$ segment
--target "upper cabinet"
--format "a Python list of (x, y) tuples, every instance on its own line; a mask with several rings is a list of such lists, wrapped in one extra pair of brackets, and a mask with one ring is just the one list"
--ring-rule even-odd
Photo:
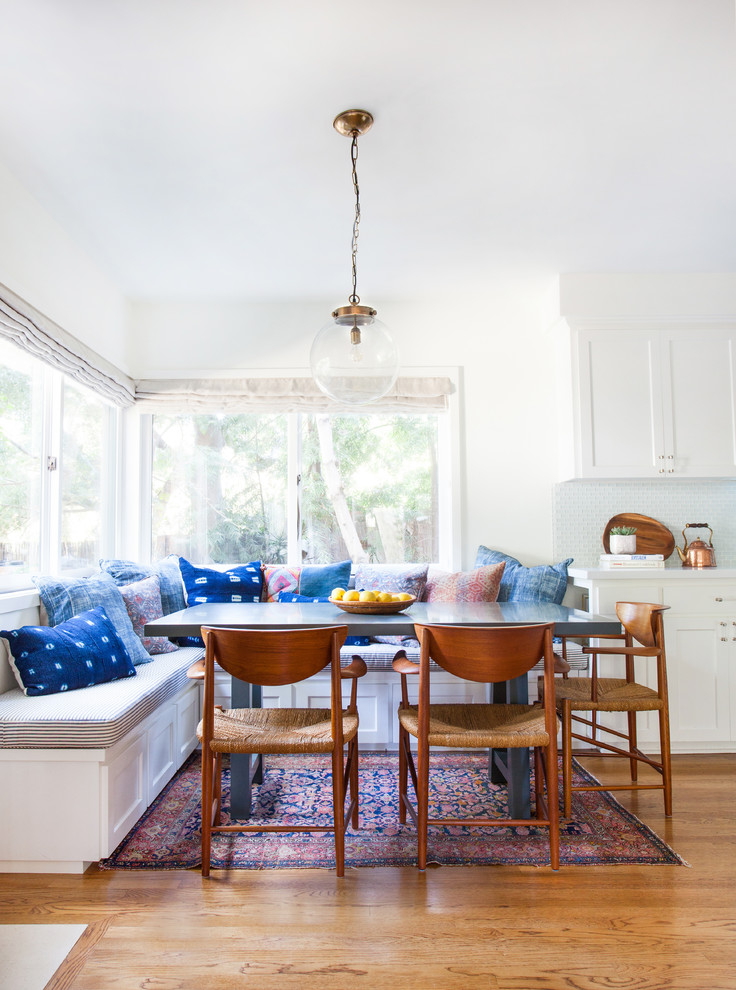
[(689, 326), (609, 327), (573, 326), (567, 321), (559, 329), (559, 376), (561, 423), (561, 477), (566, 478), (692, 478), (736, 476), (736, 326)]

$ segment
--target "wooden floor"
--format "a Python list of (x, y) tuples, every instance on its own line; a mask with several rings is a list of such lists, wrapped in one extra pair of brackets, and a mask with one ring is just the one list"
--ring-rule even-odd
[[(430, 868), (424, 875), (411, 868), (348, 869), (342, 881), (330, 871), (304, 870), (215, 873), (208, 882), (195, 872), (89, 872), (84, 877), (0, 875), (0, 923), (84, 923), (90, 927), (50, 984), (48, 990), (228, 990), (232, 988), (392, 988), (559, 990), (734, 990), (736, 986), (736, 834), (734, 828), (736, 754), (675, 757), (675, 813), (670, 822), (663, 819), (660, 792), (620, 793), (620, 799), (689, 862), (692, 866), (564, 867), (556, 875), (546, 868), (486, 867)], [(623, 760), (587, 760), (591, 771), (609, 780)]]

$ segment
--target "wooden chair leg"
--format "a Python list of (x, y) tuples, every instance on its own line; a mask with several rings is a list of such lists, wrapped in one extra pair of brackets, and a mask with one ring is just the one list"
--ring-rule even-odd
[(427, 859), (428, 829), (428, 787), (429, 765), (429, 750), (420, 741), (418, 746), (417, 759), (417, 827), (418, 851), (418, 868), (423, 871), (426, 869)]
[(409, 733), (400, 725), (399, 738), (399, 821), (402, 825), (406, 823), (407, 815), (405, 800), (407, 798), (408, 776), (408, 767), (406, 747), (409, 745)]
[[(638, 743), (637, 736), (637, 730), (636, 711), (627, 712), (629, 744), (629, 751), (632, 753), (636, 752)], [(632, 782), (636, 782), (638, 778), (638, 761), (633, 755), (630, 759), (630, 772)]]
[(218, 827), (221, 823), (222, 793), (222, 754), (218, 752), (215, 756), (214, 763), (214, 800), (215, 810), (213, 820), (213, 824)]
[[(534, 747), (535, 795), (536, 817), (539, 818), (543, 817), (543, 810), (542, 812), (544, 787), (542, 763), (540, 751), (538, 747)], [(558, 796), (554, 799), (558, 802)]]
[(559, 785), (558, 780), (556, 742), (552, 741), (546, 750), (545, 773), (545, 779), (549, 820), (550, 860), (552, 871), (558, 871), (559, 865), (560, 827), (559, 804)]
[(336, 862), (336, 873), (338, 877), (344, 877), (344, 807), (345, 797), (343, 784), (344, 764), (344, 753), (334, 748), (332, 754), (333, 812)]
[(359, 753), (356, 736), (351, 742), (349, 746), (349, 757), (351, 761), (350, 774), (350, 797), (355, 801), (351, 822), (352, 828), (356, 830), (359, 828), (359, 765), (358, 767)]
[(659, 711), (660, 742), (662, 770), (664, 789), (664, 809), (666, 817), (671, 817), (672, 813), (672, 789), (671, 766), (670, 735), (668, 708), (666, 707)]
[(569, 699), (564, 699), (562, 703), (562, 759), (563, 781), (563, 814), (566, 819), (571, 816), (572, 742), (572, 716), (571, 703)]
[(203, 878), (209, 877), (211, 854), (211, 837), (213, 798), (213, 781), (214, 759), (207, 746), (203, 746), (202, 759), (201, 786), (201, 870)]

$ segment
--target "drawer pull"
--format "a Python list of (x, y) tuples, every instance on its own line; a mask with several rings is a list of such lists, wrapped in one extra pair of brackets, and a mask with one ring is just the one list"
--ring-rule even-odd
[(719, 603), (726, 602), (736, 602), (736, 598), (718, 597), (714, 597), (714, 601)]

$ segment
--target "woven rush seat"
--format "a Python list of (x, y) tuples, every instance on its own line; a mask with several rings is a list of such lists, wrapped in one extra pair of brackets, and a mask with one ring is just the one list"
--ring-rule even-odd
[(663, 699), (658, 696), (657, 692), (646, 686), (635, 682), (630, 684), (623, 678), (598, 678), (597, 683), (597, 701), (591, 701), (592, 687), (592, 679), (585, 676), (556, 681), (555, 690), (556, 700), (570, 699), (575, 710), (594, 711), (598, 710), (626, 712), (631, 711), (660, 710), (664, 705)]
[[(547, 746), (550, 738), (545, 728), (545, 712), (541, 706), (509, 704), (502, 705), (484, 704), (434, 704), (429, 706), (429, 746), (476, 748), (504, 748), (524, 746)], [(412, 735), (418, 735), (418, 708), (414, 706), (399, 710), (399, 723)]]
[[(209, 746), (213, 752), (248, 753), (262, 753), (331, 752), (334, 746), (331, 728), (331, 709), (273, 709), (252, 709), (214, 710), (214, 732)], [(345, 711), (343, 715), (343, 736), (346, 743), (358, 734), (358, 716)], [(197, 729), (197, 737), (202, 741), (203, 721)]]

